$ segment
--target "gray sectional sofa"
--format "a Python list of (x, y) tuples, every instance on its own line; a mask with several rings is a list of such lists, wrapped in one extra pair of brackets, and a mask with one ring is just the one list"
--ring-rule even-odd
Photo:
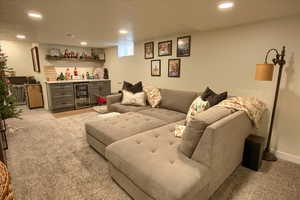
[(209, 198), (241, 162), (245, 138), (252, 132), (252, 125), (246, 114), (241, 111), (233, 112), (221, 107), (213, 107), (196, 116), (194, 122), (186, 125), (197, 135), (197, 125), (206, 124), (203, 134), (190, 156), (185, 155), (180, 149), (180, 144), (185, 140), (174, 136), (175, 124), (185, 125), (185, 118), (192, 101), (201, 94), (195, 92), (161, 89), (162, 101), (159, 108), (129, 106), (121, 105), (121, 94), (108, 96), (108, 111), (123, 113), (111, 118), (92, 120), (86, 124), (87, 142), (108, 160), (110, 168), (111, 177), (135, 200), (204, 200)]

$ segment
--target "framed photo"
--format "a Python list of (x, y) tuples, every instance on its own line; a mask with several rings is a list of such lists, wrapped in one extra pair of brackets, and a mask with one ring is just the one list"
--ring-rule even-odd
[(33, 63), (33, 70), (36, 72), (40, 72), (40, 67), (39, 56), (38, 47), (33, 47), (31, 50), (32, 59)]
[(147, 59), (153, 59), (154, 57), (154, 42), (147, 42), (149, 43), (145, 43), (144, 46), (144, 58)]
[(179, 59), (169, 59), (168, 62), (168, 77), (180, 77), (180, 70), (181, 60)]
[(161, 60), (151, 60), (151, 76), (161, 76)]
[(158, 43), (158, 56), (171, 56), (172, 54), (172, 40), (168, 40), (170, 41), (163, 41)]
[(191, 46), (191, 36), (184, 36), (182, 37), (178, 37), (177, 40), (177, 57), (186, 57), (190, 56)]

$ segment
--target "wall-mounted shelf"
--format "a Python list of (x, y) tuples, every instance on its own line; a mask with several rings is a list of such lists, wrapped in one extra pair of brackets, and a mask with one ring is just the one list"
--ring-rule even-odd
[(71, 58), (59, 57), (47, 55), (46, 58), (47, 60), (52, 61), (59, 61), (74, 62), (94, 62), (101, 63), (106, 61), (104, 60), (102, 60), (90, 58)]

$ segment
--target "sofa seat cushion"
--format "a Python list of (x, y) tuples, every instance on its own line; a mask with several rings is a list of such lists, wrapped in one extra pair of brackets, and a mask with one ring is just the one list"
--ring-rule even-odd
[(145, 115), (154, 117), (165, 121), (169, 123), (176, 122), (182, 120), (186, 118), (186, 114), (179, 112), (171, 110), (160, 108), (153, 108), (149, 109), (140, 111), (138, 112), (141, 113)]
[(86, 131), (87, 133), (103, 143), (103, 144), (108, 145), (114, 142), (131, 136), (154, 128), (160, 127), (166, 124), (166, 122), (156, 118), (140, 114), (139, 113), (129, 112), (109, 118), (99, 119), (87, 122), (85, 125)]
[(208, 168), (200, 163), (190, 159), (180, 152), (178, 149), (181, 139), (174, 137), (174, 128), (176, 124), (183, 124), (184, 120), (179, 122), (170, 124), (151, 130), (111, 144), (106, 149), (106, 157), (112, 165), (120, 171), (142, 190), (154, 199), (159, 200), (172, 200), (195, 199), (194, 195), (205, 189), (208, 185)]
[(148, 109), (152, 108), (149, 106), (139, 106), (127, 105), (123, 105), (120, 103), (115, 103), (110, 105), (110, 111), (113, 112), (125, 113), (130, 112), (135, 112)]

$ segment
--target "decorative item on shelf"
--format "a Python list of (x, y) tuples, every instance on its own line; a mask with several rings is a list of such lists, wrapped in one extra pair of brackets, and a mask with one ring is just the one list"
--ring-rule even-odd
[(180, 77), (180, 70), (181, 60), (179, 59), (169, 59), (168, 62), (168, 77)]
[(61, 72), (59, 76), (58, 75), (57, 80), (65, 80), (65, 77), (62, 72)]
[(87, 58), (87, 54), (84, 52), (83, 51), (80, 57), (80, 59), (86, 59)]
[(97, 49), (93, 48), (91, 48), (91, 55), (93, 59), (99, 60), (99, 52), (97, 52)]
[(191, 36), (184, 36), (182, 37), (178, 37), (177, 40), (177, 57), (186, 57), (190, 56), (191, 48)]
[(66, 48), (64, 52), (64, 58), (69, 58), (69, 52), (67, 48)]
[(151, 60), (151, 76), (161, 76), (161, 60)]
[(70, 53), (70, 58), (75, 58), (75, 53), (76, 52), (72, 51)]
[(57, 80), (57, 74), (56, 70), (54, 66), (45, 66), (44, 69), (44, 74), (46, 78), (47, 81), (53, 81)]
[(153, 59), (154, 57), (154, 42), (148, 42), (144, 44), (144, 58), (147, 59)]
[(61, 57), (61, 53), (60, 49), (56, 48), (52, 48), (51, 50), (50, 48), (50, 56), (55, 57)]
[[(83, 72), (81, 76), (82, 80), (85, 80), (85, 76)], [(87, 78), (88, 80), (88, 77)]]
[(99, 60), (105, 61), (105, 53), (103, 52), (99, 54)]
[[(270, 145), (271, 140), (272, 136), (273, 125), (275, 116), (276, 109), (280, 87), (281, 78), (284, 65), (286, 64), (285, 57), (285, 46), (283, 46), (283, 47), (280, 54), (277, 49), (272, 49), (268, 50), (268, 51), (265, 58), (265, 63), (263, 64), (258, 64), (256, 65), (256, 69), (255, 80), (266, 81), (271, 81), (273, 80), (273, 76), (274, 66), (278, 65), (279, 66), (279, 70), (277, 80), (276, 90), (275, 93), (275, 97), (273, 105), (271, 120), (270, 125), (268, 138), (266, 147), (263, 154), (263, 159), (267, 161), (276, 161), (277, 159), (275, 155), (271, 152)], [(275, 58), (272, 59), (273, 64), (268, 64), (268, 57), (271, 52), (275, 52), (276, 54)]]
[(93, 73), (93, 77), (94, 75), (95, 79), (103, 79), (104, 71), (103, 67), (99, 67), (95, 68), (95, 69)]
[(90, 79), (90, 77), (89, 72), (86, 72), (86, 78), (89, 79)]
[(172, 54), (172, 40), (168, 40), (170, 41), (163, 41), (158, 43), (158, 56), (171, 56)]
[(100, 60), (104, 61), (105, 59), (105, 53), (103, 49), (97, 48), (91, 48), (91, 53), (92, 59), (99, 60)]
[(66, 69), (65, 78), (66, 80), (70, 80), (71, 79), (71, 75), (70, 70), (69, 68)]
[(109, 79), (109, 72), (107, 68), (104, 68), (104, 73), (103, 78), (105, 79)]

